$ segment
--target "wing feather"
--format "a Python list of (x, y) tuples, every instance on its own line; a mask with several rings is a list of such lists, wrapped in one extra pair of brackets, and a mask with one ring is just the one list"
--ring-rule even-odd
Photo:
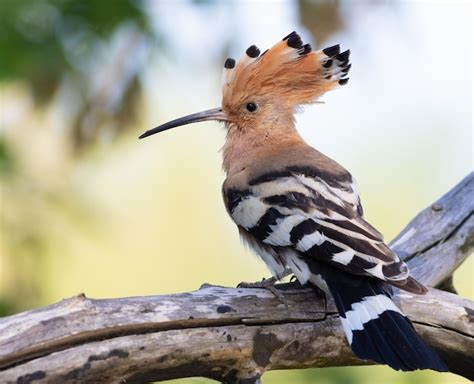
[(408, 267), (384, 244), (382, 234), (364, 220), (357, 185), (349, 173), (328, 181), (320, 171), (306, 167), (293, 167), (288, 171), (265, 173), (250, 183), (250, 187), (242, 190), (235, 189), (223, 190), (227, 208), (234, 222), (249, 235), (265, 245), (267, 255), (269, 246), (284, 253), (291, 249), (302, 258), (310, 258), (329, 263), (354, 274), (369, 275), (382, 280), (397, 282), (401, 285), (408, 277)]

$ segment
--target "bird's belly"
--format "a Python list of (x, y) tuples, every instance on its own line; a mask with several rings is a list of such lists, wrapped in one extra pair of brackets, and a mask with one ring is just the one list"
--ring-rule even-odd
[(286, 264), (284, 259), (273, 247), (263, 243), (256, 239), (256, 238), (240, 227), (239, 228), (240, 234), (243, 241), (250, 249), (260, 257), (275, 278), (280, 279), (285, 274)]

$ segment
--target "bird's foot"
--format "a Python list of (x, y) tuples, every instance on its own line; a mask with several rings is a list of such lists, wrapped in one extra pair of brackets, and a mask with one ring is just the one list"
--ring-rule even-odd
[(242, 288), (265, 289), (269, 291), (282, 303), (287, 307), (288, 307), (283, 294), (277, 289), (275, 285), (278, 280), (274, 276), (267, 279), (263, 278), (262, 281), (249, 283), (247, 282), (242, 282), (237, 285), (237, 288)]

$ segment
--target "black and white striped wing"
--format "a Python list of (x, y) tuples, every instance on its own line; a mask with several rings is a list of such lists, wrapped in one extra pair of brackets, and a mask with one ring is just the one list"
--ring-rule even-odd
[(300, 263), (306, 259), (310, 259), (327, 262), (354, 274), (372, 276), (382, 280), (393, 282), (407, 280), (408, 270), (405, 264), (384, 244), (382, 235), (362, 218), (362, 210), (356, 185), (349, 173), (344, 177), (329, 180), (319, 176), (316, 170), (304, 168), (264, 175), (252, 181), (246, 190), (231, 189), (224, 192), (227, 208), (234, 222), (246, 232), (262, 243), (279, 249), (279, 255), (285, 255), (288, 267)]

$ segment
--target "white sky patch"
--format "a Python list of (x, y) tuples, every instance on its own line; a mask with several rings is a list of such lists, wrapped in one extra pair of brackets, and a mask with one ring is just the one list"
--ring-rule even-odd
[(307, 40), (307, 36), (299, 25), (297, 9), (294, 2), (288, 0), (278, 1), (260, 1), (238, 0), (232, 2), (233, 6), (231, 20), (235, 20), (233, 27), (232, 34), (236, 37), (232, 48), (240, 55), (251, 45), (254, 44), (260, 48), (262, 52), (273, 45), (280, 39), (281, 39), (297, 28), (302, 38)]

